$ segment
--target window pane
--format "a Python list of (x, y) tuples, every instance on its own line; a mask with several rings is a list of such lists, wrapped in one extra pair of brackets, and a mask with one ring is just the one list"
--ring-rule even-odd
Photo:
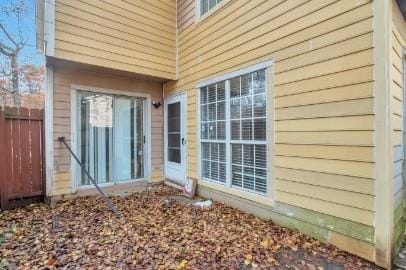
[(209, 137), (209, 132), (208, 123), (204, 123), (202, 124), (201, 125), (201, 139), (208, 139)]
[(208, 105), (202, 105), (201, 108), (201, 121), (205, 121), (204, 122), (209, 120), (208, 117)]
[(180, 118), (180, 102), (175, 102), (177, 103), (168, 104), (168, 119), (176, 119)]
[(211, 158), (209, 158), (213, 161), (217, 161), (219, 160), (218, 155), (218, 144), (216, 143), (212, 143), (210, 144)]
[(215, 84), (208, 86), (208, 102), (211, 103), (216, 102), (217, 98), (216, 99), (217, 93), (216, 88), (216, 84)]
[(252, 118), (252, 97), (244, 97), (242, 98), (241, 99), (241, 118)]
[(201, 104), (206, 104), (208, 101), (208, 96), (207, 98), (208, 93), (207, 91), (207, 87), (203, 87), (202, 89), (201, 87), (201, 93), (200, 97), (201, 101), (200, 99)]
[(226, 125), (225, 121), (222, 121), (217, 123), (217, 139), (220, 140), (225, 140), (226, 138)]
[(252, 74), (250, 73), (251, 74), (242, 75), (241, 78), (241, 96), (249, 95), (252, 94)]
[(222, 82), (217, 83), (217, 101), (224, 101), (225, 99), (225, 83), (224, 81)]
[(254, 98), (254, 117), (264, 117), (266, 114), (266, 98), (264, 94), (260, 94), (262, 95), (255, 95)]
[(174, 103), (168, 104), (168, 115), (167, 117), (168, 127), (171, 126), (170, 130), (168, 129), (167, 139), (168, 143), (168, 162), (181, 163), (180, 139), (181, 135), (180, 125), (181, 117), (181, 102), (176, 102)]
[(209, 10), (216, 6), (217, 2), (216, 0), (209, 0)]
[(217, 162), (211, 162), (210, 165), (211, 166), (210, 173), (210, 179), (217, 181), (219, 181), (219, 163)]
[(222, 0), (200, 0), (200, 6), (201, 6), (200, 10), (200, 14), (201, 16), (205, 14), (210, 10), (212, 9), (219, 4)]
[(221, 182), (225, 183), (226, 181), (226, 172), (227, 172), (226, 168), (226, 164), (224, 163), (219, 163), (219, 182)]
[(180, 134), (168, 134), (168, 146), (171, 147), (175, 147), (180, 148)]
[(266, 156), (267, 158), (266, 151), (267, 151), (266, 148), (267, 148), (266, 145), (256, 145), (255, 148), (255, 166), (261, 168), (265, 168), (267, 167), (266, 162)]
[(241, 122), (242, 136), (242, 140), (252, 140), (252, 120), (242, 120)]
[(265, 91), (265, 70), (261, 70), (253, 73), (253, 82), (254, 94), (259, 93), (264, 93)]
[(230, 103), (231, 111), (231, 119), (239, 119), (240, 117), (240, 98), (233, 98)]
[(232, 162), (233, 164), (242, 165), (242, 144), (232, 144)]
[(204, 15), (209, 10), (208, 7), (208, 0), (200, 0), (201, 2), (201, 15)]
[(203, 160), (202, 163), (202, 177), (208, 179), (210, 179), (210, 161)]
[(211, 121), (215, 121), (216, 119), (216, 103), (211, 103), (209, 106), (209, 119), (207, 120)]
[(254, 140), (262, 140), (262, 141), (266, 140), (266, 119), (264, 118), (260, 118), (262, 119), (255, 119), (254, 122)]
[(168, 161), (176, 163), (181, 163), (181, 156), (180, 149), (174, 149), (168, 148)]
[(217, 130), (216, 126), (216, 122), (212, 122), (208, 124), (209, 128), (209, 139), (214, 140), (215, 140), (217, 139), (216, 132), (217, 134), (216, 130)]
[(180, 121), (177, 119), (175, 119), (171, 118), (173, 119), (168, 119), (168, 132), (179, 132), (180, 130)]
[(202, 155), (202, 159), (207, 160), (211, 159), (210, 158), (210, 144), (208, 143), (202, 143), (202, 149), (201, 147)]
[(242, 187), (242, 168), (241, 166), (237, 166), (233, 165), (232, 168), (232, 184), (233, 186)]
[(226, 144), (224, 143), (220, 143), (219, 146), (219, 161), (222, 162), (226, 162)]
[(235, 121), (231, 121), (231, 139), (234, 140), (239, 140), (240, 138), (240, 120), (233, 120)]
[(246, 166), (254, 166), (254, 145), (244, 145), (243, 148), (243, 165)]
[(230, 97), (236, 97), (240, 96), (240, 77), (237, 77), (230, 80)]
[(254, 168), (250, 167), (243, 167), (243, 187), (247, 189), (254, 190), (255, 185), (254, 174)]
[(211, 180), (218, 182), (224, 183), (226, 181), (225, 172), (226, 174), (225, 154), (226, 156), (225, 150), (226, 148), (224, 143), (201, 143), (202, 161), (202, 177)]
[(266, 174), (267, 176), (266, 170), (262, 169), (257, 169), (256, 167), (255, 172), (255, 189), (256, 191), (265, 193), (267, 190), (267, 185)]
[(225, 102), (220, 102), (218, 103), (217, 104), (217, 120), (225, 120)]

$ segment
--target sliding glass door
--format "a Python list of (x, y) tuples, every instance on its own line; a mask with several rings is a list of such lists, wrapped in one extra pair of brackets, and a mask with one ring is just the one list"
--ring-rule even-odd
[[(104, 94), (85, 92), (78, 92), (77, 99), (77, 151), (78, 155), (85, 167), (95, 179), (99, 183), (104, 183), (125, 181), (144, 178), (144, 98), (119, 96)], [(80, 185), (90, 185), (89, 179), (82, 173), (80, 176)]]

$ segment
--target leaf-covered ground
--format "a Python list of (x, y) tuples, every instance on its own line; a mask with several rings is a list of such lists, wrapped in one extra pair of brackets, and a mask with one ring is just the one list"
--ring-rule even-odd
[(0, 268), (25, 269), (217, 269), (378, 269), (373, 265), (359, 258), (305, 236), (294, 230), (287, 229), (218, 203), (214, 204), (210, 210), (204, 210), (174, 200), (172, 196), (178, 194), (176, 190), (163, 186), (159, 186), (151, 190), (134, 194), (124, 198), (115, 196), (114, 201), (124, 217), (118, 218), (109, 211), (101, 199), (94, 197), (84, 197), (63, 201), (52, 207), (43, 204), (30, 206), (26, 208), (0, 213)]

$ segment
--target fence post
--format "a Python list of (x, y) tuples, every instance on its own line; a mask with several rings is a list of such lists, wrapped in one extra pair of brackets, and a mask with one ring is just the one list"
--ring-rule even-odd
[(4, 116), (4, 112), (2, 107), (0, 107), (0, 153), (4, 153), (0, 155), (0, 209), (5, 210), (7, 206), (8, 197), (7, 196), (7, 179), (8, 171), (5, 152), (6, 152), (7, 143), (6, 140), (6, 121)]
[(42, 110), (41, 108), (40, 114), (42, 118), (41, 122), (41, 150), (42, 168), (41, 169), (42, 186), (43, 200), (46, 201), (47, 199), (46, 180), (46, 149), (47, 149), (45, 145), (45, 110)]

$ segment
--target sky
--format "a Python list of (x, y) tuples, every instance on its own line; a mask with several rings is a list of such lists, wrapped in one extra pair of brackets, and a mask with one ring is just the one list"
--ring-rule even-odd
[[(19, 59), (20, 63), (27, 63), (37, 65), (44, 65), (44, 58), (41, 54), (37, 52), (36, 45), (36, 37), (35, 14), (35, 0), (25, 0), (28, 8), (27, 11), (27, 15), (22, 22), (22, 27), (24, 30), (24, 35), (26, 35), (28, 39), (28, 44), (23, 50)], [(0, 13), (0, 21), (4, 22), (10, 31), (15, 33), (17, 30), (16, 24), (16, 20), (10, 18), (6, 16), (2, 13)], [(0, 0), (0, 7), (16, 1), (14, 0)], [(4, 36), (0, 35), (0, 39), (4, 39)]]

